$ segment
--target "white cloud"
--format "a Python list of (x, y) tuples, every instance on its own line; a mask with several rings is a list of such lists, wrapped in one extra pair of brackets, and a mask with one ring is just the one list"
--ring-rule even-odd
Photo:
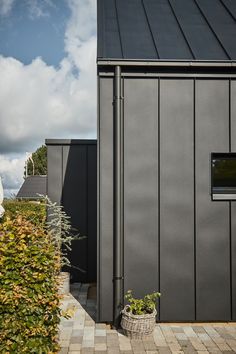
[(5, 16), (9, 14), (12, 8), (13, 4), (15, 0), (0, 0), (0, 15)]
[[(67, 0), (71, 11), (71, 16), (68, 22), (65, 37), (65, 50), (67, 54), (58, 68), (46, 64), (41, 58), (36, 58), (31, 64), (26, 65), (13, 58), (0, 56), (0, 153), (4, 155), (0, 161), (0, 174), (5, 171), (5, 180), (17, 181), (14, 185), (20, 187), (19, 171), (11, 168), (14, 164), (7, 154), (19, 152), (32, 151), (42, 144), (46, 138), (96, 138), (96, 0)], [(7, 167), (11, 173), (7, 174)], [(21, 157), (19, 161), (23, 162)]]
[(49, 17), (48, 7), (53, 7), (55, 6), (51, 0), (27, 0), (28, 5), (29, 15), (31, 19), (35, 19), (43, 17)]
[(4, 189), (4, 197), (9, 197), (13, 194), (16, 194), (19, 188), (23, 181), (23, 176), (25, 159), (25, 155), (21, 157), (17, 158), (9, 158), (5, 156), (1, 155), (0, 156), (0, 176), (2, 177), (2, 181)]

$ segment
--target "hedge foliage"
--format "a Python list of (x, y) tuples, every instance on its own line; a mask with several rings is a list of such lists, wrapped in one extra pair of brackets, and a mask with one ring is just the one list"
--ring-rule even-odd
[(39, 224), (41, 225), (45, 223), (46, 215), (46, 207), (44, 203), (37, 203), (30, 201), (5, 200), (4, 203), (5, 215), (3, 220), (9, 217), (12, 219), (20, 215), (23, 215), (26, 219), (31, 221), (35, 224)]
[[(55, 249), (55, 245), (52, 241), (51, 237), (43, 225), (43, 210), (39, 220), (37, 217), (35, 222), (32, 221), (32, 204), (29, 211), (28, 206), (24, 206), (25, 212), (18, 213), (16, 206), (4, 204), (7, 210), (6, 216), (0, 226), (0, 353), (7, 353), (12, 354), (17, 353), (43, 353), (58, 353), (57, 334), (61, 312), (59, 305), (60, 298), (57, 291), (58, 287), (57, 276), (60, 270), (60, 256)], [(35, 204), (35, 209), (42, 208)]]

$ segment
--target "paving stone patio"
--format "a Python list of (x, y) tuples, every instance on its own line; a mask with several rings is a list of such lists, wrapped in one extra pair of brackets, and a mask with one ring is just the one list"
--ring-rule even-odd
[(194, 353), (200, 353), (204, 354), (209, 353), (236, 353), (236, 323), (217, 323), (211, 324), (207, 323), (191, 324), (157, 324), (155, 328), (154, 333), (150, 338), (143, 340), (130, 340), (119, 331), (111, 329), (110, 325), (98, 323), (94, 320), (96, 312), (96, 299), (87, 298), (89, 285), (83, 284), (72, 284), (70, 295), (65, 297), (62, 303), (63, 310), (70, 309), (72, 316), (69, 320), (62, 319), (60, 326), (60, 343), (61, 347), (60, 354), (98, 353), (103, 354), (107, 353), (112, 354), (124, 353), (125, 354), (153, 354), (158, 353), (163, 354), (174, 353), (178, 354), (185, 353), (189, 354)]

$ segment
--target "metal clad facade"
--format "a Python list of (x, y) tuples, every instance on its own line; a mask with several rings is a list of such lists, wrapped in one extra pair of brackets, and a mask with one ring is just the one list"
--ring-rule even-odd
[(229, 152), (229, 87), (228, 80), (197, 80), (196, 85), (196, 176), (196, 298), (197, 320), (225, 320), (230, 319), (230, 252), (229, 242), (230, 238), (229, 221), (229, 202), (212, 202), (210, 196), (210, 156), (211, 152)]
[(99, 285), (98, 297), (99, 301), (98, 306), (98, 314), (101, 321), (109, 321), (112, 317), (113, 295), (113, 213), (113, 118), (113, 79), (105, 79), (101, 78), (99, 84), (99, 95), (101, 102), (99, 109), (99, 114), (100, 118), (99, 123), (99, 194), (99, 229), (99, 277), (98, 275)]
[[(124, 258), (125, 290), (136, 289), (137, 296), (142, 296), (159, 288), (158, 279), (159, 270), (158, 267), (158, 207), (158, 122), (157, 118), (158, 112), (158, 82), (154, 79), (126, 79), (124, 82), (124, 153)], [(140, 287), (140, 279), (146, 279)]]
[[(88, 246), (88, 250), (87, 255), (89, 260), (88, 263), (88, 274), (90, 275), (90, 279), (97, 279), (97, 261), (96, 263), (97, 257), (97, 182), (95, 178), (97, 175), (97, 145), (88, 145), (87, 148), (87, 208), (88, 216), (87, 214), (88, 226), (88, 235), (90, 236), (87, 241)], [(96, 245), (96, 247), (93, 246)]]
[(97, 239), (97, 219), (96, 215), (97, 175), (96, 169), (97, 163), (96, 149), (97, 151), (96, 141), (66, 140), (50, 140), (46, 140), (48, 161), (48, 189), (47, 194), (52, 201), (62, 205), (68, 216), (70, 216), (72, 227), (76, 229), (75, 234), (79, 232), (81, 236), (86, 236), (86, 238), (72, 241), (72, 249), (69, 253), (69, 257), (72, 267), (68, 269), (71, 274), (71, 278), (72, 282), (76, 281), (85, 282), (92, 282), (96, 281), (96, 277), (97, 263), (96, 259)]
[(47, 194), (50, 198), (53, 201), (58, 203), (59, 204), (61, 203), (62, 193), (62, 170), (63, 172), (62, 165), (62, 146), (50, 146), (50, 149), (47, 149), (47, 169), (48, 173), (47, 184)]
[(194, 164), (193, 135), (193, 80), (173, 80), (161, 80), (160, 85), (160, 290), (163, 295), (161, 299), (161, 320), (168, 320), (174, 319), (179, 321), (194, 320), (195, 316), (194, 291), (194, 172), (193, 168)]
[[(123, 73), (124, 81), (124, 260), (125, 291), (130, 287), (138, 296), (153, 290), (160, 290), (162, 294), (160, 308), (160, 321), (228, 321), (236, 319), (236, 221), (236, 208), (233, 203), (222, 201), (212, 201), (210, 193), (211, 182), (210, 156), (211, 152), (230, 152), (230, 133), (232, 151), (236, 151), (236, 107), (235, 103), (236, 87), (235, 80), (231, 84), (231, 108), (230, 104), (229, 78), (217, 79), (212, 73), (212, 79), (200, 75), (193, 76), (170, 74), (166, 76), (131, 74)], [(113, 292), (112, 288), (113, 266), (113, 90), (113, 77), (99, 77), (99, 186), (99, 230), (100, 236), (99, 255), (99, 321), (112, 321)]]
[[(62, 204), (66, 213), (70, 216), (74, 228), (76, 228), (81, 235), (88, 235), (87, 213), (88, 209), (87, 200), (87, 147), (84, 145), (76, 145), (72, 147), (67, 145), (68, 146), (63, 146), (63, 171)], [(86, 271), (86, 273), (81, 272), (79, 277), (81, 282), (86, 282), (88, 269), (88, 261), (87, 257), (88, 243), (88, 237), (78, 240), (73, 241), (72, 250), (70, 253), (71, 265), (79, 265), (80, 268)], [(79, 272), (72, 268), (71, 271), (74, 276)]]
[[(231, 202), (231, 225), (232, 223), (231, 232), (231, 271), (232, 291), (232, 318), (235, 322), (236, 320), (236, 203)], [(236, 94), (236, 80), (231, 80), (230, 87), (230, 92), (231, 114), (231, 151), (234, 152), (236, 151), (236, 98), (235, 100)]]

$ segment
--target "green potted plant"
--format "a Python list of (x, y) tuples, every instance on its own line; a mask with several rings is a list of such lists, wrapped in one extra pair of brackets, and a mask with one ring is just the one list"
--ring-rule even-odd
[(145, 295), (142, 299), (135, 299), (132, 294), (130, 289), (125, 296), (125, 299), (129, 302), (122, 311), (121, 327), (123, 328), (124, 332), (129, 338), (136, 339), (141, 339), (152, 334), (155, 325), (157, 312), (156, 309), (156, 302), (158, 298), (162, 295), (158, 292), (154, 292), (150, 294)]

